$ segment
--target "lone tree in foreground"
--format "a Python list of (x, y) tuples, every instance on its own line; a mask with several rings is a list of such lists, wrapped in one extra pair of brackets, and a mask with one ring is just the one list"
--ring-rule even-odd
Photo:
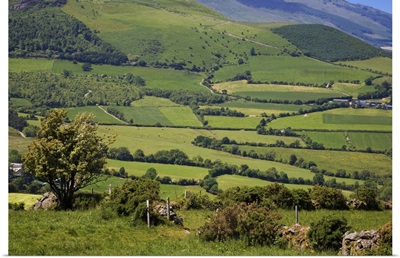
[(59, 208), (65, 210), (73, 208), (73, 203), (74, 193), (80, 189), (100, 180), (106, 160), (106, 156), (108, 149), (108, 145), (113, 142), (114, 138), (109, 138), (106, 143), (97, 133), (97, 127), (92, 121), (93, 115), (80, 114), (69, 124), (63, 125), (66, 118), (67, 110), (55, 109), (49, 113), (45, 119), (41, 121), (41, 128), (33, 142), (28, 147), (29, 151), (24, 157), (24, 166), (28, 172), (32, 174), (39, 180), (48, 183), (54, 193), (58, 198), (58, 202)]

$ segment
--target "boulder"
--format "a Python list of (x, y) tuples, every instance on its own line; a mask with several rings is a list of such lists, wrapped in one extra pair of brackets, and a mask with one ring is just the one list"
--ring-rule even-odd
[(55, 208), (56, 207), (58, 203), (58, 199), (56, 195), (54, 193), (50, 192), (47, 192), (43, 194), (43, 196), (32, 206), (33, 210), (44, 209), (46, 210)]

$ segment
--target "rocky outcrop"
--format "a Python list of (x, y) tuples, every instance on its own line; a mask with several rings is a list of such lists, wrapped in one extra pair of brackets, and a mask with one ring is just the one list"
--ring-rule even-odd
[[(374, 254), (378, 255), (383, 254), (380, 252), (385, 252), (384, 255), (388, 251), (387, 249), (391, 250), (392, 240), (392, 228), (391, 222), (386, 224), (378, 230), (367, 230), (359, 232), (346, 232), (343, 238), (342, 243), (342, 247), (338, 255), (342, 255), (346, 256), (351, 255), (351, 256), (358, 255), (365, 255)], [(386, 245), (384, 251), (381, 247), (384, 245)]]
[(51, 209), (56, 207), (58, 202), (58, 199), (54, 193), (50, 192), (45, 192), (42, 197), (36, 202), (32, 208), (33, 210), (44, 209), (46, 210)]
[(311, 227), (305, 227), (298, 224), (295, 224), (291, 226), (290, 227), (286, 226), (283, 227), (280, 233), (280, 237), (281, 236), (283, 241), (288, 248), (295, 248), (301, 250), (312, 250), (312, 248), (310, 244), (310, 242), (307, 236), (307, 233), (310, 228)]

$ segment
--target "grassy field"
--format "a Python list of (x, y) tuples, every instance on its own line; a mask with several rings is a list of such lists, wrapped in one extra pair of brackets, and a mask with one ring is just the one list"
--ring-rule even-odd
[(345, 130), (367, 130), (365, 131), (381, 130), (390, 132), (392, 129), (392, 110), (362, 109), (340, 108), (342, 109), (335, 109), (322, 112), (311, 113), (306, 116), (295, 116), (276, 119), (266, 126), (274, 128), (285, 128), (290, 127), (293, 129), (310, 129)]
[[(92, 113), (94, 116), (94, 121), (100, 123), (108, 123), (121, 124), (125, 124), (119, 120), (108, 114), (98, 106), (86, 106), (84, 107), (78, 107), (70, 108), (66, 109), (68, 110), (67, 116), (70, 118), (71, 122), (78, 114), (83, 113), (88, 113), (86, 114)], [(106, 110), (107, 110), (107, 107), (102, 107)]]
[[(178, 126), (201, 126), (201, 123), (193, 113), (189, 107), (185, 106), (160, 106), (158, 107), (154, 105), (152, 106), (138, 106), (137, 107), (135, 103), (133, 107), (114, 106), (113, 108), (123, 112), (125, 118), (128, 122), (132, 118), (134, 124), (147, 125), (154, 125), (158, 123), (162, 125), (171, 126), (173, 125)], [(155, 104), (158, 102), (154, 102)]]
[(142, 149), (146, 155), (162, 150), (179, 149), (186, 153), (190, 158), (200, 156), (204, 159), (209, 159), (212, 161), (219, 160), (226, 163), (239, 166), (246, 163), (250, 168), (257, 169), (264, 171), (270, 168), (274, 167), (279, 171), (284, 171), (290, 177), (302, 177), (306, 179), (312, 179), (314, 174), (307, 170), (275, 162), (253, 159), (230, 154), (225, 152), (193, 146), (191, 142), (199, 135), (210, 137), (215, 137), (213, 131), (203, 130), (176, 128), (148, 128), (121, 126), (99, 126), (99, 133), (117, 135), (116, 140), (112, 147), (127, 147), (132, 153), (138, 149)]
[(268, 116), (272, 114), (288, 113), (297, 112), (301, 109), (308, 110), (312, 107), (308, 105), (299, 105), (285, 104), (265, 103), (261, 103), (242, 100), (235, 101), (227, 102), (218, 105), (208, 106), (202, 106), (202, 108), (208, 107), (213, 108), (219, 107), (223, 107), (239, 111), (249, 116), (259, 116), (263, 113), (266, 113)]
[(44, 71), (48, 72), (61, 73), (65, 70), (70, 71), (75, 74), (85, 74), (83, 75), (97, 74), (118, 75), (130, 73), (136, 76), (140, 76), (146, 81), (146, 87), (153, 88), (158, 88), (174, 90), (182, 90), (207, 91), (209, 90), (199, 84), (204, 77), (200, 74), (193, 73), (186, 71), (181, 71), (170, 69), (159, 69), (147, 67), (118, 66), (106, 65), (92, 65), (92, 70), (88, 72), (84, 72), (82, 69), (82, 63), (73, 64), (73, 62), (62, 60), (38, 59), (9, 58), (9, 72), (19, 72), (23, 71), (30, 72), (35, 72)]
[[(229, 93), (238, 95), (244, 97), (246, 97), (269, 100), (285, 100), (294, 101), (298, 100), (305, 101), (314, 100), (320, 98), (337, 98), (347, 96), (347, 94), (329, 89), (317, 87), (297, 86), (284, 85), (268, 84), (249, 84), (245, 81), (235, 81), (231, 82), (227, 82), (215, 84), (213, 86), (214, 89), (220, 92), (225, 89)], [(298, 109), (302, 108), (298, 105)]]
[(114, 169), (118, 172), (121, 167), (124, 167), (126, 172), (130, 175), (138, 176), (143, 176), (149, 168), (155, 168), (159, 177), (169, 176), (171, 179), (176, 180), (183, 178), (188, 179), (194, 179), (199, 180), (204, 178), (208, 173), (208, 169), (196, 167), (175, 165), (165, 164), (161, 164), (138, 162), (130, 162), (115, 160), (107, 160), (107, 167)]
[(375, 71), (379, 71), (386, 74), (392, 74), (392, 59), (385, 57), (375, 57), (377, 58), (366, 59), (368, 60), (349, 61), (345, 62), (341, 61), (336, 63), (357, 67), (363, 69), (370, 69)]
[(369, 147), (373, 150), (387, 150), (392, 149), (392, 134), (384, 133), (361, 133), (350, 132), (349, 137), (352, 143), (356, 149), (363, 150), (367, 149)]
[(325, 148), (342, 148), (343, 145), (347, 145), (344, 132), (314, 132), (310, 131), (304, 132), (296, 132), (299, 134), (305, 134), (310, 137), (312, 141), (319, 143), (324, 145)]
[(363, 81), (374, 74), (364, 71), (337, 66), (319, 61), (310, 58), (304, 57), (277, 56), (259, 57), (250, 57), (250, 63), (237, 66), (224, 67), (215, 72), (215, 81), (225, 81), (228, 79), (232, 78), (239, 73), (243, 73), (248, 70), (251, 71), (253, 81), (271, 82), (272, 81), (297, 82), (320, 84), (327, 83), (332, 80), (334, 81), (345, 80), (358, 80)]
[[(8, 255), (15, 256), (34, 256), (38, 255), (55, 256), (64, 255), (85, 256), (142, 256), (146, 255), (159, 256), (171, 255), (182, 256), (263, 256), (267, 255), (285, 256), (316, 255), (330, 256), (337, 255), (337, 252), (318, 252), (314, 253), (292, 249), (280, 249), (276, 247), (248, 247), (240, 240), (221, 242), (202, 242), (196, 235), (197, 229), (204, 224), (206, 219), (213, 212), (196, 210), (176, 212), (184, 218), (184, 226), (189, 229), (190, 233), (185, 232), (183, 228), (168, 225), (148, 228), (144, 225), (133, 226), (130, 222), (130, 217), (114, 217), (108, 220), (103, 219), (100, 209), (85, 211), (42, 211), (30, 212), (8, 211), (9, 231), (8, 240)], [(377, 229), (392, 219), (392, 211), (375, 212), (365, 211), (336, 211), (321, 210), (317, 211), (299, 211), (299, 224), (306, 226), (324, 216), (333, 215), (346, 218), (351, 229), (355, 231)], [(293, 225), (295, 220), (293, 210), (278, 210), (282, 217), (282, 225)]]
[[(348, 172), (367, 170), (380, 175), (391, 174), (392, 170), (392, 160), (387, 156), (383, 154), (375, 154), (356, 152), (333, 151), (323, 150), (297, 149), (285, 148), (267, 147), (240, 146), (240, 149), (245, 150), (248, 152), (252, 149), (258, 153), (268, 153), (272, 151), (276, 154), (275, 159), (280, 159), (289, 161), (290, 157), (292, 154), (296, 155), (297, 159), (303, 158), (307, 162), (312, 161), (316, 163), (319, 169), (325, 169), (331, 172), (335, 172), (340, 169), (344, 169)], [(364, 162), (357, 162), (361, 160)]]
[[(358, 132), (349, 132), (348, 134), (349, 140), (356, 150), (366, 150), (368, 146), (373, 150), (388, 150), (392, 148), (392, 133), (380, 133)], [(309, 131), (307, 132), (297, 132), (300, 134), (304, 133), (308, 136), (314, 141), (323, 144), (327, 148), (340, 148), (344, 145), (348, 147), (352, 147), (346, 142), (346, 132), (313, 132)]]
[(9, 150), (13, 149), (18, 150), (19, 153), (23, 154), (27, 152), (28, 150), (28, 146), (32, 140), (32, 138), (25, 138), (20, 135), (15, 129), (9, 127), (8, 130), (8, 148)]
[(243, 129), (241, 128), (248, 129), (255, 129), (258, 124), (260, 123), (261, 119), (260, 117), (237, 117), (215, 116), (204, 116), (204, 120), (207, 120), (209, 126), (217, 128), (228, 128)]
[(9, 193), (8, 196), (8, 202), (11, 203), (19, 203), (23, 202), (25, 204), (24, 206), (25, 210), (27, 210), (35, 204), (36, 202), (42, 195), (31, 194), (15, 193)]

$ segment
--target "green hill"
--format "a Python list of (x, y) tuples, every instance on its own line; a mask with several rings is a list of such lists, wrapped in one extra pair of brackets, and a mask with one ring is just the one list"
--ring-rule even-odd
[(316, 24), (311, 24), (307, 25), (288, 25), (273, 29), (273, 31), (284, 37), (304, 52), (304, 54), (318, 59), (328, 61), (351, 60), (360, 60), (380, 56), (389, 56), (390, 54), (382, 50), (376, 48), (368, 44), (363, 41), (337, 30), (327, 26)]

